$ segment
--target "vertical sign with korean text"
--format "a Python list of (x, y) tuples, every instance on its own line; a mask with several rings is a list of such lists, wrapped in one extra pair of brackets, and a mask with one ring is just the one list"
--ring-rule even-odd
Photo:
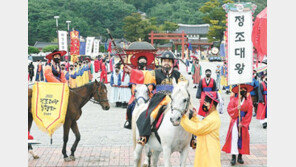
[(67, 33), (68, 35), (67, 31), (58, 31), (58, 36), (59, 40), (58, 38), (59, 42), (59, 50), (63, 50), (67, 52), (68, 53), (67, 38)]
[(96, 37), (87, 37), (86, 40), (85, 55), (90, 56), (92, 52), (93, 43), (95, 38)]
[(95, 39), (94, 42), (94, 46), (93, 53), (96, 57), (99, 53), (99, 44), (100, 40), (99, 39)]
[(251, 38), (252, 34), (252, 24), (253, 26), (252, 17), (252, 11), (255, 10), (254, 6), (250, 3), (238, 3), (234, 4), (226, 4), (226, 6), (223, 6), (228, 14), (227, 22), (228, 24), (227, 36), (228, 72), (228, 85), (247, 83), (252, 82), (253, 66), (253, 46)]

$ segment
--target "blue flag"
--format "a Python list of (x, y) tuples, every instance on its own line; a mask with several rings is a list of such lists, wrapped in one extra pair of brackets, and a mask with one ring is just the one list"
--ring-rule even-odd
[(105, 50), (108, 50), (107, 41), (105, 44)]
[(86, 42), (80, 42), (80, 55), (85, 55), (85, 50)]
[(220, 56), (225, 57), (225, 50), (224, 43), (221, 43), (220, 46)]
[(190, 50), (192, 50), (192, 47), (190, 42), (188, 48)]

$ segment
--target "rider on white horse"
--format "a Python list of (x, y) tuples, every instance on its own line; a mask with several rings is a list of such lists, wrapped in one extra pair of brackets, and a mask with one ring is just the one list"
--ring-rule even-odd
[[(164, 110), (166, 106), (171, 100), (170, 95), (173, 89), (173, 78), (177, 83), (180, 81), (187, 81), (185, 77), (178, 71), (173, 69), (173, 65), (175, 57), (173, 53), (169, 51), (165, 51), (160, 58), (161, 60), (162, 68), (150, 71), (142, 71), (134, 69), (128, 66), (124, 66), (127, 73), (130, 73), (131, 82), (141, 84), (153, 85), (154, 91), (155, 92), (150, 101), (147, 110), (144, 112), (142, 112), (137, 121), (137, 125), (140, 135), (140, 139), (136, 142), (142, 145), (146, 144), (151, 134), (151, 122), (157, 119)], [(151, 116), (153, 120), (149, 120)]]

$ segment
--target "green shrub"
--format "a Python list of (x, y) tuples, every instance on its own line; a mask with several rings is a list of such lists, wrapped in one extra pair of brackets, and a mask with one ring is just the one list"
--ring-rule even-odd
[(58, 45), (49, 45), (45, 47), (41, 50), (44, 52), (51, 52), (56, 49), (58, 49)]
[(29, 46), (28, 49), (28, 53), (29, 55), (34, 53), (38, 54), (40, 52), (38, 48), (31, 46)]

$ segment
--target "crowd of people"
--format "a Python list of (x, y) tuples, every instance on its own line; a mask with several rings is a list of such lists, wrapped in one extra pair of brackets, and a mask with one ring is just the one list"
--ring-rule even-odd
[[(220, 159), (220, 128), (221, 124), (219, 114), (223, 113), (220, 105), (224, 103), (220, 93), (224, 89), (226, 94), (230, 94), (230, 101), (227, 107), (227, 111), (231, 119), (225, 143), (221, 150), (232, 155), (231, 165), (238, 163), (243, 164), (244, 162), (242, 155), (246, 154), (250, 154), (250, 142), (249, 125), (253, 116), (262, 121), (263, 128), (267, 128), (267, 73), (260, 74), (262, 80), (254, 70), (252, 83), (236, 85), (227, 85), (227, 65), (225, 61), (222, 66), (217, 66), (215, 73), (217, 75), (216, 80), (211, 77), (212, 73), (211, 69), (204, 69), (205, 77), (201, 78), (203, 70), (197, 57), (192, 56), (193, 60), (190, 71), (192, 76), (193, 88), (197, 88), (196, 98), (200, 100), (199, 108), (192, 114), (191, 118), (184, 115), (181, 119), (181, 126), (193, 135), (190, 146), (196, 150), (195, 166), (221, 166)], [(70, 88), (74, 88), (82, 86), (92, 81), (94, 72), (96, 73), (100, 72), (100, 81), (111, 85), (111, 92), (109, 101), (117, 107), (127, 108), (125, 128), (131, 129), (131, 116), (136, 102), (135, 95), (135, 85), (140, 84), (146, 84), (148, 88), (150, 100), (148, 110), (140, 114), (137, 124), (139, 131), (140, 137), (137, 141), (138, 144), (145, 145), (149, 139), (154, 121), (159, 119), (166, 106), (171, 100), (171, 95), (173, 88), (173, 80), (177, 82), (190, 82), (177, 70), (179, 69), (178, 62), (175, 55), (169, 51), (163, 52), (158, 63), (160, 67), (153, 69), (146, 69), (151, 63), (148, 57), (144, 56), (138, 57), (130, 62), (137, 68), (132, 68), (128, 65), (124, 66), (119, 62), (114, 64), (114, 57), (111, 57), (106, 63), (106, 57), (96, 57), (93, 64), (89, 58), (75, 62), (61, 61), (66, 52), (56, 50), (46, 56), (47, 62), (44, 67), (41, 61), (38, 62), (35, 81), (39, 81), (63, 83), (68, 83)], [(32, 81), (34, 74), (34, 66), (32, 62), (28, 66), (29, 75), (28, 80)], [(107, 77), (108, 72), (111, 74), (109, 83)], [(198, 114), (202, 119), (197, 118)]]

